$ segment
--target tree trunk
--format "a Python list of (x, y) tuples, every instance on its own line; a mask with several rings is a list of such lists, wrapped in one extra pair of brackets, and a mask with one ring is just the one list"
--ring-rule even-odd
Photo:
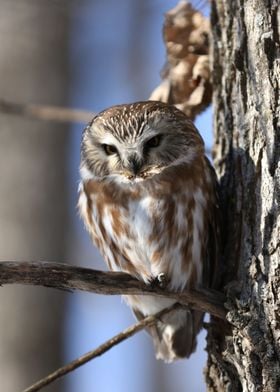
[(212, 43), (214, 95), (213, 99), (215, 132), (214, 155), (215, 166), (221, 180), (221, 194), (225, 221), (223, 259), (224, 266), (223, 280), (228, 296), (228, 325), (221, 325), (214, 321), (209, 329), (208, 345), (209, 357), (207, 371), (207, 383), (209, 391), (280, 391), (280, 297), (279, 293), (280, 281), (280, 248), (279, 227), (280, 169), (279, 88), (280, 74), (279, 51), (279, 28), (280, 24), (279, 5), (278, 0), (217, 0), (212, 2)]
[[(0, 114), (0, 239), (0, 260), (64, 260), (67, 221), (66, 200), (66, 165), (67, 131), (65, 126), (18, 117)], [(55, 2), (47, 0), (0, 0), (0, 25), (1, 37), (0, 54), (0, 90), (1, 98), (13, 101), (65, 105), (67, 98), (67, 1)], [(50, 289), (21, 287), (12, 286), (0, 288), (0, 391), (13, 392), (20, 391), (61, 364), (61, 355), (64, 294)], [(59, 391), (61, 384), (55, 383), (45, 391)]]

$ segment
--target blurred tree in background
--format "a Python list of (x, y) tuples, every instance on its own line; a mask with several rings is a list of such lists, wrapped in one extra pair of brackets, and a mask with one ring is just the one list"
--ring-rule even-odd
[[(67, 214), (66, 171), (66, 157), (68, 134), (66, 126), (18, 117), (7, 116), (1, 113), (0, 118), (0, 240), (0, 260), (57, 260), (64, 261), (68, 222)], [(27, 102), (51, 103), (55, 105), (66, 105), (68, 89), (67, 54), (68, 27), (67, 16), (68, 1), (31, 0), (27, 1), (9, 0), (0, 0), (0, 27), (0, 89), (2, 98)], [(64, 294), (50, 289), (12, 286), (1, 288), (0, 299), (0, 389), (4, 392), (15, 392), (21, 390), (32, 382), (45, 375), (61, 363), (62, 353), (61, 349), (63, 318)], [(45, 390), (52, 391), (60, 391), (58, 382)]]

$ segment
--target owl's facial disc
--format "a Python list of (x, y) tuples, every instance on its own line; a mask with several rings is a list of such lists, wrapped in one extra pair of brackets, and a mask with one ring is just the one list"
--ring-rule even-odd
[(138, 177), (143, 177), (145, 168), (144, 158), (142, 149), (135, 147), (123, 145), (118, 148), (114, 145), (110, 144), (103, 144), (102, 146), (105, 153), (109, 168), (111, 174), (115, 174), (123, 176), (128, 179), (132, 180)]
[(151, 175), (155, 174), (155, 169), (158, 165), (155, 162), (155, 157), (163, 139), (163, 135), (157, 132), (153, 132), (152, 135), (148, 137), (144, 136), (130, 140), (119, 140), (112, 135), (107, 135), (99, 141), (100, 148), (103, 158), (107, 163), (110, 174), (120, 176), (132, 181), (139, 181), (151, 176)]
[(84, 131), (82, 145), (82, 155), (81, 168), (85, 167), (88, 173), (93, 177), (104, 178), (108, 177), (123, 181), (140, 181), (160, 173), (167, 168), (184, 162), (189, 164), (198, 157), (203, 156), (204, 152), (203, 142), (195, 127), (184, 114), (174, 107), (158, 102), (150, 101), (112, 107), (98, 114)]
[(143, 166), (143, 161), (135, 153), (131, 153), (127, 158), (127, 162), (126, 167), (131, 174), (131, 175), (136, 177), (137, 176), (140, 174)]

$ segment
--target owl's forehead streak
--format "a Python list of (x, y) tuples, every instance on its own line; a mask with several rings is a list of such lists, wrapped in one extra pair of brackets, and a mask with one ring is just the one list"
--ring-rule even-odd
[(141, 137), (144, 131), (148, 124), (146, 116), (136, 116), (129, 112), (125, 112), (120, 114), (104, 118), (102, 116), (98, 119), (99, 125), (101, 122), (103, 128), (103, 132), (112, 134), (118, 141), (122, 141), (133, 142), (140, 137)]
[(132, 143), (138, 140), (143, 135), (145, 135), (147, 129), (156, 131), (163, 127), (162, 125), (166, 126), (170, 129), (182, 129), (186, 126), (191, 129), (194, 130), (192, 123), (188, 121), (188, 120), (184, 113), (172, 106), (156, 101), (147, 101), (145, 102), (138, 102), (130, 104), (117, 105), (105, 110), (95, 117), (91, 125), (96, 136), (103, 137), (105, 133), (109, 133), (120, 142), (125, 142)]

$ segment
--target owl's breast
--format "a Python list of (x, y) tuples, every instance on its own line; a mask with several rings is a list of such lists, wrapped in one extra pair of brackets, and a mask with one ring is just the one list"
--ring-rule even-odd
[(186, 187), (173, 194), (168, 187), (157, 187), (154, 192), (146, 188), (144, 184), (135, 187), (131, 186), (122, 186), (110, 183), (90, 181), (82, 186), (79, 203), (81, 213), (96, 245), (100, 250), (110, 269), (124, 271), (142, 279), (147, 283), (155, 278), (161, 273), (165, 273), (170, 282), (171, 288), (182, 289), (189, 285), (195, 285), (200, 281), (201, 273), (201, 261), (203, 250), (204, 236), (203, 232), (205, 201), (200, 190), (192, 192)]

